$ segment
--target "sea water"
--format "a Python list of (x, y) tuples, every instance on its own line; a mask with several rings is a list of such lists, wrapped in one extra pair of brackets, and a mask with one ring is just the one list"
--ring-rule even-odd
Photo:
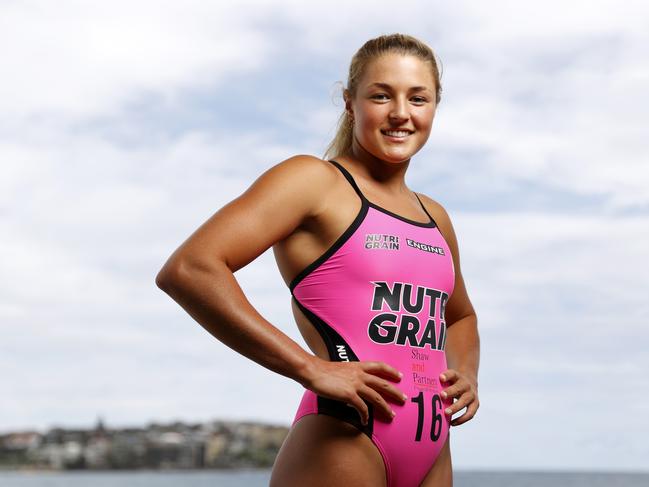
[[(25, 471), (0, 472), (0, 486), (6, 487), (179, 487), (267, 487), (270, 479), (270, 469), (261, 470), (210, 471), (121, 471), (99, 472), (82, 471), (52, 472)], [(463, 471), (455, 470), (454, 475), (454, 487), (649, 487), (649, 473), (595, 472), (567, 472)]]

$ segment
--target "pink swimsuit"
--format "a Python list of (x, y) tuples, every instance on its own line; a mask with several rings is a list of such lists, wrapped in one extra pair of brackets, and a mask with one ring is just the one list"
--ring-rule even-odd
[(418, 487), (434, 463), (448, 435), (450, 418), (443, 411), (453, 400), (442, 400), (439, 374), (447, 368), (445, 352), (446, 326), (444, 315), (445, 306), (453, 291), (455, 275), (451, 252), (434, 220), (419, 201), (431, 221), (424, 223), (411, 220), (384, 209), (366, 199), (347, 170), (338, 162), (330, 160), (345, 176), (360, 197), (362, 206), (354, 221), (329, 249), (297, 275), (289, 285), (294, 300), (322, 337), (332, 361), (383, 361), (405, 374), (400, 382), (391, 382), (409, 397), (403, 405), (385, 397), (396, 414), (391, 422), (375, 415), (373, 405), (365, 401), (369, 408), (369, 423), (364, 426), (356, 409), (342, 402), (319, 396), (306, 389), (292, 424), (308, 414), (324, 414), (336, 417), (353, 425), (367, 435), (378, 448), (384, 461), (388, 487)]

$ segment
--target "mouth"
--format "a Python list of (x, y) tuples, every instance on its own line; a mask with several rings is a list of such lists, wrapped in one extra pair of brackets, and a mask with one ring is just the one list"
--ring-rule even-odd
[(381, 133), (389, 139), (397, 141), (404, 140), (411, 135), (413, 131), (406, 129), (400, 129), (398, 130), (381, 130)]

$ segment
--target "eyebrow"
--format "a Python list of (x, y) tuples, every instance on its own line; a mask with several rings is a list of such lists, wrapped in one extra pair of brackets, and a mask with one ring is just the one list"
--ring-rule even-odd
[[(369, 86), (372, 87), (377, 87), (389, 90), (393, 89), (392, 88), (389, 84), (385, 83), (377, 82), (374, 83)], [(415, 86), (410, 88), (410, 91), (425, 91), (429, 90), (429, 88), (424, 86)]]

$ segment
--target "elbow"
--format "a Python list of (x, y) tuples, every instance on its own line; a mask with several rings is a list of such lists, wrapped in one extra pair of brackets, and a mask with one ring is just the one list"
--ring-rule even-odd
[(168, 292), (172, 285), (175, 279), (174, 277), (175, 271), (169, 268), (165, 265), (158, 273), (156, 276), (155, 281), (156, 286), (163, 291)]
[(217, 267), (212, 264), (199, 263), (184, 259), (171, 258), (158, 273), (155, 279), (157, 287), (168, 294), (170, 294), (176, 290), (182, 290), (192, 286), (197, 277), (202, 276), (206, 273), (213, 276), (218, 271)]
[(168, 284), (169, 278), (168, 278), (166, 273), (161, 270), (156, 276), (155, 281), (156, 286), (160, 289), (164, 291), (168, 286)]
[(179, 286), (186, 268), (182, 263), (176, 260), (171, 259), (165, 263), (165, 264), (156, 276), (155, 281), (156, 286), (163, 291), (169, 294), (171, 290), (176, 288)]

